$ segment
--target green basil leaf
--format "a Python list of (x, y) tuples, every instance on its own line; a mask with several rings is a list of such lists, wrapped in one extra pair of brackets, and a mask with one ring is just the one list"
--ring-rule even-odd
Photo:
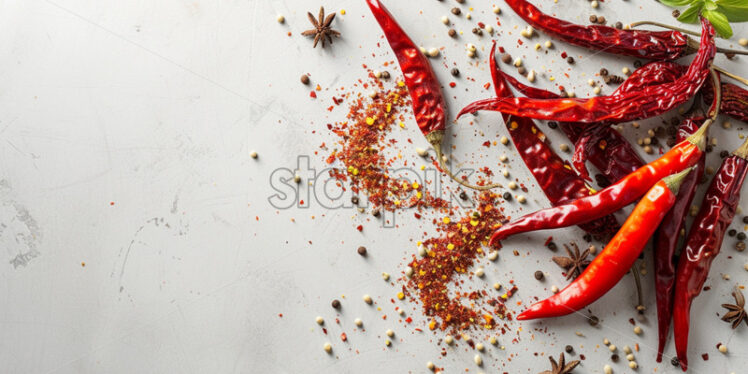
[(732, 29), (726, 16), (718, 11), (707, 10), (705, 9), (702, 14), (706, 18), (710, 21), (716, 30), (723, 38), (728, 39), (732, 37), (733, 33)]
[(678, 18), (678, 20), (684, 23), (697, 23), (700, 14), (704, 4), (700, 2), (692, 5), (681, 14)]
[(728, 8), (748, 8), (748, 3), (744, 0), (715, 0), (715, 3), (719, 6), (725, 7)]
[(730, 22), (748, 22), (748, 8), (744, 9), (736, 8), (726, 8), (718, 5), (718, 10), (725, 15)]
[(713, 3), (715, 2), (711, 0), (706, 0), (704, 5), (704, 9), (712, 11), (717, 10), (717, 4)]
[(659, 0), (660, 2), (661, 3), (667, 6), (674, 7), (678, 7), (687, 5), (691, 4), (694, 0)]

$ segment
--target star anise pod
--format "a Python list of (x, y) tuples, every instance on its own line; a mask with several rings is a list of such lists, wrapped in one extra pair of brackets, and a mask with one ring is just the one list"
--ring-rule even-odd
[(314, 36), (314, 43), (313, 47), (315, 48), (320, 41), (322, 42), (322, 48), (324, 48), (327, 40), (331, 44), (333, 43), (332, 36), (340, 37), (340, 32), (334, 30), (330, 27), (336, 15), (335, 11), (325, 17), (324, 7), (321, 7), (318, 18), (317, 20), (310, 12), (307, 13), (308, 17), (314, 28), (300, 33), (304, 36)]
[(576, 243), (571, 243), (574, 251), (571, 250), (568, 245), (564, 244), (564, 247), (569, 257), (554, 256), (552, 259), (556, 264), (566, 270), (566, 276), (567, 280), (575, 278), (582, 272), (585, 267), (589, 265), (591, 261), (585, 259), (589, 256), (590, 252), (589, 248), (580, 254), (580, 250)]
[(728, 309), (728, 312), (721, 318), (722, 320), (732, 324), (732, 328), (735, 329), (739, 326), (742, 321), (748, 324), (748, 315), (745, 309), (745, 300), (744, 296), (740, 290), (736, 287), (733, 293), (736, 303), (734, 304), (722, 304), (722, 307)]
[(565, 360), (564, 353), (562, 352), (559, 359), (559, 362), (557, 363), (554, 358), (549, 356), (549, 361), (550, 359), (552, 365), (552, 369), (541, 372), (540, 374), (568, 374), (572, 372), (576, 366), (578, 366), (580, 362), (579, 360), (572, 361), (565, 365)]

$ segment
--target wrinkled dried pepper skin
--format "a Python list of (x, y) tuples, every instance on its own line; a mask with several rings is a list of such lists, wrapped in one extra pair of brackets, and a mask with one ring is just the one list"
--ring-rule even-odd
[[(607, 180), (617, 181), (644, 165), (644, 163), (629, 142), (618, 132), (607, 126), (596, 127), (595, 138), (588, 137), (588, 146), (581, 147), (577, 144), (587, 125), (561, 122), (559, 126), (564, 133), (575, 145), (575, 169), (587, 180), (587, 170), (584, 163), (588, 158)], [(561, 97), (555, 93), (522, 84), (516, 79), (501, 71), (501, 76), (513, 86), (530, 98), (543, 99)], [(576, 152), (584, 151), (585, 158), (577, 159)]]
[(501, 98), (483, 100), (470, 104), (462, 110), (458, 116), (481, 110), (489, 110), (536, 119), (586, 123), (617, 123), (648, 118), (665, 113), (686, 102), (693, 97), (710, 75), (710, 67), (716, 52), (714, 41), (714, 29), (707, 19), (702, 19), (702, 37), (699, 51), (684, 75), (673, 82), (645, 87), (639, 90), (607, 96), (599, 96), (585, 99), (571, 98), (553, 99)]
[(535, 28), (541, 30), (566, 42), (575, 45), (619, 55), (624, 55), (655, 60), (676, 60), (689, 52), (688, 37), (682, 33), (674, 31), (619, 30), (613, 27), (597, 25), (584, 26), (578, 25), (544, 14), (536, 7), (525, 0), (506, 0), (507, 4), (523, 19)]
[(591, 196), (579, 199), (567, 204), (541, 210), (524, 216), (514, 221), (504, 225), (495, 231), (489, 243), (493, 245), (510, 236), (526, 232), (566, 227), (583, 223), (611, 214), (632, 203), (646, 193), (649, 189), (661, 179), (686, 169), (696, 164), (703, 153), (700, 148), (703, 144), (698, 146), (688, 141), (684, 141), (674, 147), (660, 158), (646, 165), (612, 185)]
[(562, 316), (570, 314), (589, 305), (601, 297), (616, 285), (629, 270), (644, 248), (658, 225), (675, 201), (676, 195), (664, 181), (659, 181), (652, 187), (637, 205), (621, 228), (604, 249), (574, 281), (558, 293), (544, 300), (533, 305), (517, 317), (518, 321)]
[[(553, 206), (564, 204), (582, 197), (589, 196), (591, 192), (584, 181), (554, 152), (546, 140), (545, 134), (539, 130), (533, 121), (529, 119), (507, 115), (502, 115), (510, 136), (522, 159)], [(498, 97), (509, 97), (513, 95), (507, 83), (500, 74), (495, 58), (496, 45), (494, 44), (490, 53), (489, 62), (495, 91)], [(618, 223), (614, 217), (610, 215), (579, 226), (584, 230), (593, 234), (602, 234), (612, 232), (618, 227)]]
[(395, 20), (388, 10), (377, 0), (366, 0), (372, 13), (380, 25), (389, 44), (396, 56), (404, 77), (404, 82), (408, 88), (411, 98), (415, 118), (422, 133), (428, 137), (435, 132), (440, 132), (442, 136), (446, 126), (446, 104), (441, 91), (441, 87), (427, 59)]
[(617, 89), (614, 93), (623, 93), (638, 90), (643, 87), (672, 82), (678, 79), (687, 71), (688, 67), (673, 62), (665, 61), (652, 61), (635, 70)]
[[(725, 114), (731, 117), (744, 122), (748, 122), (748, 91), (736, 85), (728, 83), (722, 83), (722, 95), (720, 109), (720, 114)], [(713, 88), (705, 86), (703, 98), (704, 103), (711, 103), (713, 99)]]
[[(675, 254), (681, 230), (685, 228), (686, 218), (697, 189), (698, 181), (702, 176), (705, 169), (705, 154), (702, 155), (692, 171), (684, 180), (681, 186), (675, 203), (662, 221), (654, 236), (654, 252), (655, 282), (658, 328), (658, 346), (657, 361), (661, 362), (663, 353), (669, 332), (672, 315), (672, 307), (676, 265), (675, 260)], [(701, 117), (685, 119), (678, 128), (677, 142), (683, 141), (695, 132), (703, 123), (705, 119)]]
[(690, 311), (693, 299), (699, 295), (708, 276), (712, 261), (718, 254), (726, 231), (733, 219), (740, 199), (740, 194), (748, 169), (748, 161), (734, 154), (725, 159), (704, 196), (700, 210), (693, 223), (686, 241), (686, 245), (680, 256), (676, 272), (675, 293), (673, 308), (674, 337), (677, 355), (684, 371), (688, 367), (687, 352), (690, 318)]

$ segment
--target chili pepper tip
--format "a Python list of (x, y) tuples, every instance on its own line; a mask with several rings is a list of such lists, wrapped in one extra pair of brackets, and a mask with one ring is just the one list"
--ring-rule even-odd
[(667, 186), (673, 193), (675, 195), (679, 194), (679, 189), (681, 185), (684, 181), (687, 176), (695, 167), (690, 167), (680, 172), (671, 175), (663, 179), (663, 181)]

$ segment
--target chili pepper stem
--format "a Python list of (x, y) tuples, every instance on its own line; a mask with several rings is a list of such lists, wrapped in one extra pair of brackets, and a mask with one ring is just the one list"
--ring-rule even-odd
[(723, 68), (716, 66), (713, 65), (712, 68), (717, 71), (729, 77), (741, 82), (742, 83), (746, 85), (748, 85), (748, 79), (745, 78), (734, 74), (728, 71), (727, 71)]
[(639, 271), (636, 262), (631, 268), (631, 272), (633, 276), (637, 293), (638, 303), (636, 307), (637, 310), (643, 310), (644, 306), (643, 299), (643, 293), (641, 279)]
[(436, 130), (426, 135), (426, 138), (433, 147), (435, 151), (438, 165), (450, 178), (459, 184), (467, 188), (480, 191), (484, 191), (504, 187), (500, 184), (493, 184), (482, 186), (472, 185), (456, 177), (444, 162), (443, 155), (442, 144), (444, 135), (444, 131), (440, 130)]
[[(693, 31), (674, 26), (668, 25), (662, 23), (651, 21), (638, 21), (640, 22), (635, 22), (628, 25), (631, 29), (632, 28), (642, 25), (648, 25), (660, 27), (676, 31), (693, 36), (700, 37), (701, 35), (700, 33)], [(744, 51), (738, 50), (728, 49), (717, 47), (717, 53), (728, 54), (748, 55), (748, 51)], [(691, 51), (697, 50), (699, 43), (689, 37), (688, 41), (688, 46)]]
[(678, 173), (672, 175), (663, 179), (663, 181), (667, 186), (673, 193), (674, 195), (678, 195), (680, 187), (684, 180), (693, 169), (693, 166)]
[[(710, 71), (712, 78), (713, 89), (715, 94), (713, 101), (712, 106), (709, 110), (709, 115), (714, 121), (716, 118), (719, 113), (722, 102), (722, 89), (720, 77), (716, 70), (713, 67)], [(699, 98), (695, 99), (698, 100)]]
[(706, 135), (709, 128), (714, 122), (714, 119), (708, 118), (704, 123), (695, 133), (687, 138), (687, 141), (693, 144), (698, 147), (702, 151), (704, 151), (706, 147)]
[(748, 159), (748, 140), (746, 140), (740, 147), (735, 150), (732, 154), (743, 159)]

